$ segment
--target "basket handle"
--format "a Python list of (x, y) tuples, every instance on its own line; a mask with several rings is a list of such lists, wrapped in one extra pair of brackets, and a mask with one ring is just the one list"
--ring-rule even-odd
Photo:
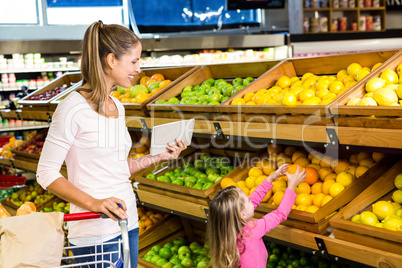
[(64, 214), (64, 222), (73, 221), (83, 220), (100, 218), (102, 214), (103, 213), (88, 212), (84, 212), (82, 213)]

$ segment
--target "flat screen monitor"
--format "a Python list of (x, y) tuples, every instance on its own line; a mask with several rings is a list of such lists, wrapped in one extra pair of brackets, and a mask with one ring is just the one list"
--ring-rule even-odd
[(226, 0), (226, 8), (227, 10), (248, 9), (279, 9), (284, 8), (285, 2), (285, 0)]

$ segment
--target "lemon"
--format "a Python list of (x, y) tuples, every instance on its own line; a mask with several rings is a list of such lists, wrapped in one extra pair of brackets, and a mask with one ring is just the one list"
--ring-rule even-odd
[(402, 174), (398, 174), (395, 178), (394, 180), (394, 184), (397, 189), (402, 190)]
[(370, 92), (366, 93), (364, 96), (363, 94), (363, 98), (366, 97), (374, 98), (373, 97), (373, 92)]
[(402, 208), (400, 208), (396, 210), (395, 215), (399, 217), (402, 217)]
[(280, 187), (285, 186), (286, 188), (286, 182), (282, 180), (278, 180), (272, 183), (273, 184), (273, 188), (272, 189), (273, 193), (276, 193)]
[(332, 200), (332, 197), (329, 195), (325, 195), (327, 196), (324, 196), (321, 203), (321, 207), (322, 207), (331, 200)]
[(281, 104), (284, 106), (295, 106), (297, 102), (297, 99), (295, 94), (288, 92), (284, 94), (281, 100)]
[(354, 176), (351, 173), (344, 171), (338, 174), (336, 178), (336, 182), (344, 186), (345, 187), (349, 186), (353, 181), (354, 180)]
[(353, 105), (351, 106), (355, 105), (358, 105), (361, 100), (361, 98), (353, 98), (349, 100), (346, 105)]
[(366, 157), (368, 158), (365, 158), (359, 161), (359, 165), (361, 166), (365, 166), (369, 168), (374, 165), (374, 160), (370, 157)]
[(304, 210), (306, 211), (304, 212), (315, 213), (319, 208), (313, 205), (312, 205), (306, 208), (308, 209)]
[(354, 63), (350, 64), (347, 68), (347, 72), (350, 76), (351, 75), (355, 76), (357, 72), (361, 69), (362, 69), (362, 66), (360, 64), (356, 63)]
[(359, 106), (378, 106), (376, 101), (371, 97), (363, 97), (359, 103)]
[(338, 81), (333, 81), (329, 86), (329, 91), (335, 94), (339, 94), (337, 93), (344, 88), (344, 84), (342, 82)]
[(313, 204), (317, 207), (321, 207), (322, 201), (323, 199), (326, 195), (323, 193), (319, 193), (315, 195), (312, 201), (313, 201)]
[(391, 203), (386, 201), (378, 201), (372, 205), (372, 210), (379, 220), (383, 220), (384, 219), (388, 216), (394, 215), (395, 214), (395, 210)]
[(242, 98), (236, 98), (232, 101), (231, 105), (245, 105), (245, 100)]
[(363, 78), (370, 74), (370, 70), (364, 69), (362, 69), (358, 71), (355, 76), (355, 79), (358, 81), (362, 80)]
[(402, 64), (399, 64), (396, 69), (397, 73), (401, 73), (402, 71)]
[(369, 168), (370, 167), (364, 166), (358, 166), (355, 171), (355, 177), (356, 179), (363, 175)]
[(348, 75), (348, 74), (347, 70), (343, 70), (345, 69), (338, 71), (337, 75), (335, 76), (338, 78), (339, 78), (343, 76)]
[(376, 223), (374, 226), (374, 227), (383, 228), (384, 228), (384, 224), (379, 222), (380, 223)]
[(384, 85), (384, 88), (387, 88), (392, 90), (396, 92), (397, 92), (398, 89), (400, 85), (396, 84), (388, 84)]
[(374, 92), (373, 97), (376, 102), (381, 106), (389, 106), (393, 104), (398, 102), (398, 98), (397, 94), (393, 90), (385, 88), (382, 88), (375, 91)]
[(386, 229), (396, 231), (401, 231), (402, 229), (402, 219), (400, 217), (396, 216), (392, 216), (383, 222), (385, 230)]
[(305, 205), (307, 207), (311, 205), (312, 204), (312, 200), (309, 195), (310, 194), (305, 193), (302, 193), (298, 194), (296, 198), (295, 203), (297, 206), (301, 205)]
[(386, 84), (398, 84), (398, 80), (399, 80), (398, 76), (396, 72), (390, 69), (386, 69), (381, 73), (380, 78), (384, 79), (386, 82)]
[(385, 157), (385, 153), (375, 152), (373, 152), (371, 158), (372, 156), (372, 159), (376, 162), (377, 162), (384, 158)]
[(274, 205), (279, 205), (281, 202), (283, 198), (284, 194), (284, 192), (283, 191), (279, 191), (275, 193), (273, 197), (273, 201)]
[(314, 74), (309, 72), (304, 74), (303, 75), (301, 79), (301, 81), (304, 81), (311, 76), (315, 75)]
[(324, 89), (326, 89), (326, 91), (329, 87), (329, 83), (330, 85), (331, 81), (327, 79), (322, 79), (324, 80), (319, 80), (316, 84), (316, 88), (318, 91)]
[(366, 92), (373, 92), (378, 89), (382, 88), (386, 83), (384, 79), (380, 78), (372, 78), (366, 83), (365, 88)]
[(378, 63), (377, 63), (372, 67), (371, 71), (373, 71), (379, 67), (382, 63), (380, 62)]
[(373, 226), (379, 222), (377, 217), (373, 212), (369, 211), (365, 211), (360, 214), (360, 221), (361, 223)]
[(351, 219), (352, 222), (360, 223), (360, 216), (361, 218), (360, 214), (356, 214), (358, 215), (354, 215)]
[(237, 184), (239, 188), (245, 188), (246, 186), (245, 181), (238, 181)]
[(302, 204), (300, 205), (298, 205), (295, 209), (297, 210), (304, 211), (309, 207), (307, 206)]
[(279, 78), (276, 84), (278, 86), (282, 88), (283, 88), (287, 87), (291, 85), (291, 79), (287, 76), (283, 76)]
[(329, 193), (332, 197), (335, 197), (336, 196), (345, 189), (345, 185), (344, 187), (342, 184), (335, 182), (337, 183), (334, 183), (330, 186)]
[(245, 183), (245, 184), (248, 189), (253, 189), (251, 188), (255, 187), (255, 181), (257, 178), (253, 176), (250, 176), (246, 178)]
[(397, 190), (393, 192), (392, 196), (392, 200), (399, 204), (402, 204), (402, 190)]

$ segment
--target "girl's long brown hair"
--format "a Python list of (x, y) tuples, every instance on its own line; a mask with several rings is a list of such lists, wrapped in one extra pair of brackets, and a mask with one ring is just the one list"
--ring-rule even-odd
[(239, 189), (233, 186), (230, 186), (219, 191), (217, 195), (214, 197), (209, 206), (207, 229), (207, 240), (209, 244), (212, 259), (211, 261), (212, 267), (227, 268), (237, 267), (240, 260), (240, 253), (237, 245), (238, 237), (241, 240), (243, 233), (243, 228), (246, 223), (241, 217), (241, 212), (244, 208), (244, 202), (240, 195)]
[(82, 87), (78, 89), (89, 93), (89, 101), (93, 108), (100, 114), (104, 115), (103, 105), (107, 99), (110, 89), (108, 89), (106, 83), (105, 60), (108, 54), (112, 53), (117, 60), (140, 42), (139, 38), (130, 30), (123, 26), (114, 24), (104, 25), (101, 20), (90, 25), (86, 31), (84, 37), (82, 47), (81, 72), (83, 77)]

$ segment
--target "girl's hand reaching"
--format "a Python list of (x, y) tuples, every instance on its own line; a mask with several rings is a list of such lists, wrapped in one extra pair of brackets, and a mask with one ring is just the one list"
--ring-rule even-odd
[(293, 190), (294, 191), (299, 184), (305, 180), (306, 172), (304, 168), (301, 171), (299, 166), (297, 166), (297, 168), (294, 174), (290, 174), (287, 172), (286, 171), (286, 175), (288, 179), (288, 188)]
[(267, 181), (269, 181), (271, 183), (277, 180), (282, 176), (284, 175), (286, 171), (289, 166), (288, 164), (283, 164), (273, 173), (267, 177)]

